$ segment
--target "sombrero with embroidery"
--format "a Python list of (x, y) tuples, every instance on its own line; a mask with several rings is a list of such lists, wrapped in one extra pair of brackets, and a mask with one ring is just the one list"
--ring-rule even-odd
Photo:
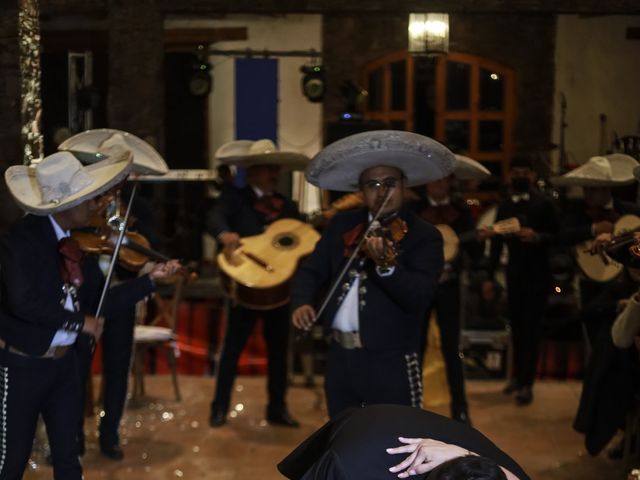
[(608, 187), (615, 187), (630, 184), (635, 181), (634, 170), (639, 164), (632, 156), (617, 153), (608, 155), (591, 157), (586, 163), (563, 175), (550, 178), (552, 184), (556, 186)]
[(408, 186), (416, 186), (440, 179), (453, 173), (456, 162), (454, 154), (441, 144), (431, 138), (411, 132), (391, 130), (377, 130), (355, 134), (337, 141), (327, 146), (314, 157), (305, 172), (306, 179), (311, 183), (321, 188), (342, 191), (358, 191), (360, 175), (369, 168), (376, 166), (389, 166), (397, 168), (405, 174)]
[(491, 176), (491, 172), (483, 165), (479, 162), (468, 157), (461, 155), (455, 154), (455, 163), (454, 176), (461, 180), (474, 180), (481, 181)]
[(89, 165), (85, 166), (70, 152), (62, 151), (48, 156), (35, 166), (14, 165), (5, 170), (5, 181), (11, 194), (15, 200), (25, 211), (38, 215), (45, 215), (59, 213), (105, 192), (125, 179), (129, 173), (132, 163), (131, 153), (127, 151)]
[(84, 163), (92, 163), (110, 156), (121, 154), (124, 149), (131, 152), (133, 156), (132, 172), (143, 175), (162, 175), (167, 173), (169, 169), (164, 159), (149, 143), (130, 133), (114, 129), (103, 128), (84, 131), (69, 138), (60, 144), (58, 149), (72, 152)]
[(285, 169), (294, 170), (302, 170), (308, 165), (310, 158), (303, 154), (295, 152), (280, 151), (274, 143), (268, 139), (261, 139), (256, 141), (248, 140), (237, 140), (229, 142), (219, 147), (214, 156), (221, 162), (228, 165), (233, 165), (241, 167), (247, 167), (261, 165), (278, 165)]

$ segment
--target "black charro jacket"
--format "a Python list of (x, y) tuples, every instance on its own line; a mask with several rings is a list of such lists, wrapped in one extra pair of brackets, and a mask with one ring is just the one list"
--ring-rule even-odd
[[(398, 244), (399, 254), (394, 272), (388, 276), (379, 276), (372, 260), (366, 260), (359, 270), (366, 273), (366, 279), (361, 279), (360, 285), (367, 291), (360, 295), (364, 304), (359, 311), (360, 336), (364, 347), (371, 349), (399, 348), (411, 351), (417, 347), (419, 325), (438, 285), (438, 280), (443, 268), (443, 251), (441, 235), (436, 228), (420, 219), (410, 211), (404, 209), (398, 214), (407, 224), (408, 232)], [(366, 208), (337, 214), (327, 226), (313, 253), (303, 261), (292, 283), (292, 309), (307, 304), (318, 306), (321, 296), (336, 278), (346, 261), (344, 235), (369, 218)], [(339, 287), (331, 299), (323, 316), (325, 328), (329, 329), (339, 306), (338, 298), (341, 292)]]
[[(13, 347), (30, 355), (38, 356), (45, 353), (58, 329), (81, 331), (85, 315), (95, 315), (105, 278), (95, 257), (85, 255), (82, 265), (84, 282), (77, 292), (81, 311), (71, 312), (64, 309), (66, 295), (63, 290), (58, 242), (53, 226), (47, 216), (26, 215), (12, 226), (0, 243), (1, 304), (0, 325), (0, 338)], [(110, 288), (106, 297), (103, 316), (108, 318), (117, 315), (118, 310), (132, 305), (152, 292), (154, 285), (146, 275)]]

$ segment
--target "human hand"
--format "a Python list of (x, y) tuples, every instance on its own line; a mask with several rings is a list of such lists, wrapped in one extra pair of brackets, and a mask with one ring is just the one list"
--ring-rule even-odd
[(97, 342), (100, 338), (103, 332), (104, 322), (104, 317), (96, 317), (88, 315), (85, 315), (85, 319), (82, 331), (88, 334), (93, 336)]
[(232, 251), (238, 248), (241, 244), (241, 240), (239, 234), (235, 232), (224, 232), (220, 234), (219, 233), (218, 238), (223, 245), (224, 249), (228, 251)]
[(315, 321), (316, 313), (314, 309), (311, 305), (305, 304), (295, 309), (292, 314), (292, 322), (295, 327), (299, 329), (309, 331), (313, 325)]
[(596, 236), (591, 245), (591, 253), (595, 254), (602, 251), (603, 247), (610, 243), (613, 237), (613, 233), (601, 233)]
[(518, 237), (518, 238), (524, 242), (532, 242), (536, 240), (537, 240), (538, 236), (536, 232), (532, 229), (528, 227), (523, 227), (514, 234)]
[(150, 278), (154, 281), (168, 277), (183, 267), (177, 259), (173, 259), (166, 262), (156, 264), (149, 273)]
[(392, 473), (398, 473), (398, 478), (406, 478), (413, 475), (424, 474), (434, 469), (445, 462), (455, 458), (472, 454), (470, 451), (456, 445), (449, 444), (433, 439), (411, 438), (399, 437), (399, 441), (405, 445), (386, 449), (387, 453), (392, 454), (401, 454), (408, 453), (409, 455), (405, 460), (389, 469)]
[(392, 255), (394, 248), (393, 243), (389, 240), (379, 236), (373, 236), (366, 238), (363, 250), (367, 256), (368, 256), (378, 265), (384, 267), (389, 266), (389, 263), (393, 263), (394, 255)]
[(487, 227), (482, 227), (477, 230), (476, 234), (476, 238), (481, 241), (494, 237), (496, 235), (496, 231), (491, 228)]

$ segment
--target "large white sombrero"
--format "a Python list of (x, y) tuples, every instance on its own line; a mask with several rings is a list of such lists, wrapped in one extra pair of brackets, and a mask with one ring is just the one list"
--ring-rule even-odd
[(219, 147), (214, 156), (224, 164), (242, 167), (247, 167), (259, 165), (278, 165), (285, 169), (294, 170), (302, 170), (308, 165), (310, 158), (302, 153), (280, 151), (272, 141), (268, 139), (261, 139), (256, 141), (246, 140), (237, 140), (229, 142)]
[(400, 169), (406, 177), (408, 186), (418, 186), (448, 176), (453, 173), (456, 161), (454, 154), (443, 145), (430, 138), (412, 132), (389, 130), (377, 130), (355, 134), (337, 141), (327, 146), (313, 158), (305, 173), (306, 179), (311, 183), (321, 188), (342, 191), (356, 191), (359, 187), (359, 178), (363, 171), (374, 166), (390, 166)]
[(454, 172), (455, 177), (461, 180), (472, 180), (481, 181), (491, 176), (491, 172), (483, 165), (479, 162), (466, 156), (455, 154), (455, 160), (456, 160)]
[(133, 163), (132, 172), (142, 175), (162, 175), (167, 173), (169, 169), (164, 159), (149, 143), (130, 133), (114, 129), (103, 128), (84, 131), (69, 138), (60, 144), (57, 149), (71, 151), (84, 163), (91, 163), (109, 156), (121, 154), (122, 150), (129, 150), (133, 156)]
[(85, 166), (70, 152), (62, 151), (48, 156), (35, 166), (14, 165), (5, 170), (5, 181), (11, 194), (19, 205), (26, 211), (38, 215), (55, 214), (76, 206), (85, 201), (103, 193), (124, 180), (129, 173), (132, 163), (132, 158), (130, 152), (123, 152), (117, 156), (113, 155), (104, 160)]
[(599, 156), (591, 157), (586, 163), (563, 175), (550, 178), (552, 184), (556, 186), (608, 187), (615, 187), (630, 184), (635, 181), (634, 170), (639, 164), (632, 156), (616, 153), (603, 156)]

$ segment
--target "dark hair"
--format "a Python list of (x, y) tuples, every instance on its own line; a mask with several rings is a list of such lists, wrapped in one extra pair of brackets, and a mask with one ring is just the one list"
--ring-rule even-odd
[(433, 470), (426, 476), (426, 480), (506, 480), (507, 478), (505, 474), (501, 469), (496, 462), (486, 457), (472, 455), (468, 455), (450, 460), (442, 464)]

